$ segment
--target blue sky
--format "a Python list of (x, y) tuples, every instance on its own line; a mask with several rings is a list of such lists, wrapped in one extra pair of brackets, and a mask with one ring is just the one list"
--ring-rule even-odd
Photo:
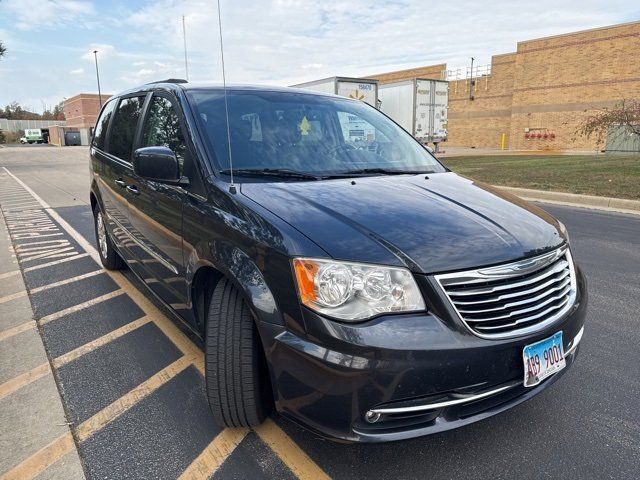
[[(473, 55), (479, 64), (490, 63), (490, 55), (515, 51), (517, 41), (626, 22), (640, 20), (640, 6), (634, 1), (540, 0), (535, 2), (467, 1), (442, 2), (417, 0), (366, 1), (362, 0), (334, 1), (271, 0), (267, 1), (222, 0), (227, 80), (234, 83), (290, 84), (334, 75), (353, 76), (372, 74), (394, 69), (446, 62), (450, 68), (465, 67)], [(185, 76), (181, 16), (186, 15), (190, 76), (191, 81), (221, 82), (216, 0), (85, 1), (81, 0), (0, 0), (0, 38), (8, 49), (7, 55), (0, 63), (0, 106), (15, 100), (36, 111), (77, 93), (97, 91), (92, 50), (98, 49), (102, 91), (111, 93), (156, 79)]]

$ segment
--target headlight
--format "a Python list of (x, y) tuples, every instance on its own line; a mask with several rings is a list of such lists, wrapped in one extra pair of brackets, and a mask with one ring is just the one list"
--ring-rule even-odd
[(569, 235), (568, 231), (566, 227), (562, 222), (558, 220), (560, 231), (563, 235), (568, 245), (570, 243), (569, 240)]
[(426, 309), (424, 301), (412, 275), (407, 269), (402, 268), (318, 259), (298, 258), (293, 261), (299, 295), (302, 303), (309, 308), (325, 315), (347, 321), (363, 320), (382, 313), (395, 312), (421, 311)]

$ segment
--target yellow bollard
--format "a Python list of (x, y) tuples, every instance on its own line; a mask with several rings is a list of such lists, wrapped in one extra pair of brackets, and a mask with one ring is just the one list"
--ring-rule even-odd
[(506, 148), (506, 135), (507, 134), (503, 133), (501, 135), (501, 150), (505, 150)]

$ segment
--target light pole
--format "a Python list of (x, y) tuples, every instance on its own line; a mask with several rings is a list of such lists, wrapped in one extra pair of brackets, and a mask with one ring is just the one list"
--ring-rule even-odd
[(101, 110), (102, 105), (101, 92), (99, 74), (97, 56), (97, 50), (92, 51), (94, 53), (96, 72), (98, 89), (99, 99), (99, 107)]

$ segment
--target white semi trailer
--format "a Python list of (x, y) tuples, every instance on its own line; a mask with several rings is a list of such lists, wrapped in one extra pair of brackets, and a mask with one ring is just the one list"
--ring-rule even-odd
[(413, 79), (379, 85), (380, 110), (394, 120), (423, 144), (434, 143), (437, 151), (439, 143), (447, 140), (448, 104), (448, 82), (440, 80), (420, 79)]
[(378, 80), (343, 77), (332, 77), (324, 79), (294, 85), (292, 87), (307, 89), (321, 92), (334, 94), (363, 101), (377, 108), (378, 106)]

